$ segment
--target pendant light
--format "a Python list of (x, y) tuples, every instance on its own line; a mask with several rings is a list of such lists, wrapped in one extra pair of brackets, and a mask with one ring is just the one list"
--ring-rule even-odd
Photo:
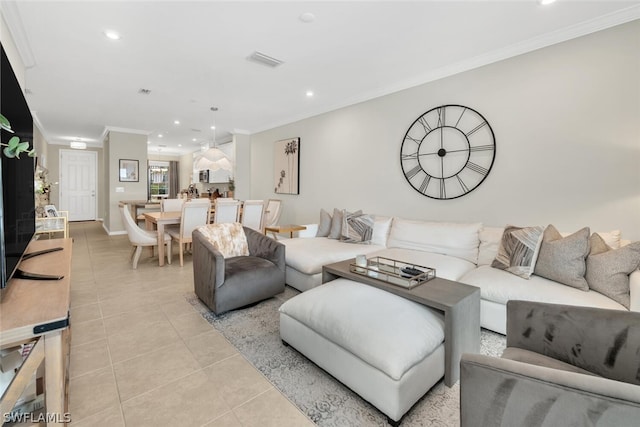
[(216, 147), (216, 133), (215, 112), (219, 110), (216, 106), (209, 109), (213, 112), (214, 117), (213, 132), (213, 138), (212, 143), (208, 145), (208, 149), (204, 151), (201, 155), (197, 156), (194, 162), (194, 168), (198, 170), (203, 170), (207, 169), (212, 170), (217, 170), (221, 169), (231, 171), (232, 167), (231, 163), (225, 153)]

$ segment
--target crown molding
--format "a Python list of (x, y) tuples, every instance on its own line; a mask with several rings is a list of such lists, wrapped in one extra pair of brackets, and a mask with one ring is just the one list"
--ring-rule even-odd
[(149, 135), (154, 132), (152, 131), (144, 130), (127, 128), (111, 126), (105, 126), (105, 131), (102, 133), (105, 134), (109, 132), (116, 132), (127, 133), (145, 135)]
[(13, 39), (15, 45), (22, 60), (25, 69), (33, 68), (36, 64), (36, 61), (29, 43), (19, 11), (18, 12), (17, 2), (0, 2), (0, 11), (2, 14)]
[(342, 102), (308, 112), (279, 121), (257, 127), (248, 131), (252, 134), (272, 129), (360, 103), (415, 87), (494, 63), (583, 36), (640, 19), (640, 5), (635, 5), (587, 21), (536, 37), (466, 60), (442, 67), (412, 79), (408, 79), (380, 89), (356, 96)]

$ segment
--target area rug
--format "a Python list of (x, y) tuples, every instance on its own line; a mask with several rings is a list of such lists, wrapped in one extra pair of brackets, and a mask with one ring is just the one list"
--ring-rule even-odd
[[(245, 358), (267, 377), (269, 381), (313, 421), (321, 427), (346, 426), (388, 426), (386, 416), (295, 350), (282, 344), (279, 333), (279, 316), (278, 309), (282, 303), (300, 292), (287, 286), (284, 293), (248, 308), (230, 312), (217, 316), (211, 312), (191, 293), (187, 298), (209, 323), (229, 340)], [(441, 380), (420, 400), (413, 407), (402, 420), (402, 426), (438, 426), (449, 427), (459, 425), (459, 383), (448, 389)], [(482, 329), (481, 340), (481, 353), (498, 357), (505, 347), (505, 337)]]

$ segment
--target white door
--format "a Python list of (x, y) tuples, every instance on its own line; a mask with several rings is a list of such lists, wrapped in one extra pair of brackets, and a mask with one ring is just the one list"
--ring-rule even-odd
[(69, 221), (95, 220), (97, 208), (96, 190), (97, 172), (97, 152), (93, 151), (67, 150), (60, 150), (60, 165), (59, 192), (60, 210), (69, 210)]

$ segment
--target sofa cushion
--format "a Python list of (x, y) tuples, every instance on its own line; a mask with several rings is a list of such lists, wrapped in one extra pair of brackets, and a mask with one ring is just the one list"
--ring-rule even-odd
[(320, 211), (320, 218), (317, 229), (316, 237), (327, 237), (331, 231), (332, 219), (331, 215), (322, 208)]
[(371, 243), (375, 245), (386, 246), (392, 222), (392, 217), (375, 215), (374, 218), (373, 232), (372, 234)]
[(331, 239), (339, 239), (341, 235), (342, 223), (343, 216), (344, 210), (339, 210), (341, 209), (334, 208), (331, 222), (331, 226), (329, 234), (327, 237)]
[(630, 308), (630, 293), (629, 274), (638, 268), (640, 264), (640, 242), (635, 242), (618, 249), (611, 249), (597, 233), (594, 233), (590, 239), (591, 245), (591, 250), (587, 260), (587, 264), (586, 281), (591, 289), (609, 297), (618, 302), (627, 308)]
[(621, 310), (625, 310), (624, 306), (605, 296), (595, 291), (586, 292), (534, 275), (528, 280), (489, 266), (482, 266), (470, 271), (461, 277), (458, 281), (481, 288), (481, 299), (505, 305), (510, 300), (524, 300), (581, 306), (588, 306)]
[(466, 273), (472, 270), (477, 266), (473, 263), (456, 257), (410, 249), (394, 248), (389, 248), (366, 255), (368, 259), (376, 256), (380, 256), (422, 266), (436, 269), (436, 277), (452, 280), (457, 280)]
[(586, 271), (586, 258), (589, 252), (589, 241), (590, 229), (586, 227), (566, 237), (562, 237), (561, 235), (553, 225), (548, 225), (543, 234), (543, 238), (538, 257), (535, 267), (534, 274), (587, 292), (589, 288), (584, 276)]
[(323, 265), (345, 260), (352, 258), (359, 254), (368, 254), (385, 248), (379, 245), (355, 243), (349, 244), (333, 239), (318, 237), (311, 238), (305, 238), (283, 239), (279, 241), (286, 246), (286, 264), (304, 274), (316, 274), (321, 273)]
[(348, 351), (395, 380), (400, 380), (407, 371), (432, 353), (444, 340), (444, 321), (441, 313), (422, 305), (373, 287), (341, 278), (315, 288), (291, 298), (280, 307), (280, 312), (293, 318), (316, 332), (325, 338)]
[(492, 267), (504, 270), (517, 276), (528, 279), (533, 273), (539, 250), (541, 244), (544, 227), (540, 226), (530, 227), (519, 227), (508, 225), (505, 229), (502, 237), (497, 255), (491, 265)]
[(482, 223), (456, 223), (423, 221), (394, 218), (387, 244), (388, 248), (398, 248), (418, 250), (457, 257), (475, 263), (477, 262), (479, 241), (478, 234)]
[(479, 249), (477, 265), (490, 265), (496, 257), (499, 249), (501, 239), (504, 232), (504, 227), (483, 227), (479, 233), (480, 244)]

